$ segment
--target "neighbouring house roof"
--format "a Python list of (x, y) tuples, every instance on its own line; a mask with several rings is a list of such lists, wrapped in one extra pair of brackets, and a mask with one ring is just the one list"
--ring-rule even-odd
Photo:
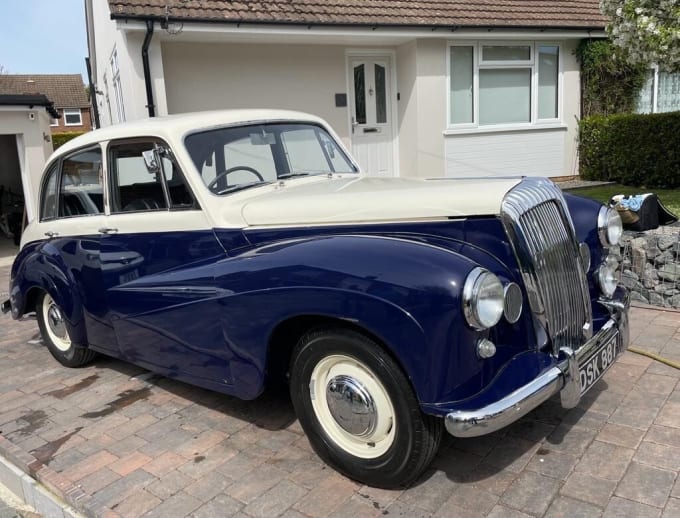
[(0, 106), (26, 106), (30, 108), (37, 106), (44, 106), (51, 117), (58, 118), (59, 114), (54, 107), (53, 103), (45, 95), (37, 94), (6, 94), (0, 93)]
[(549, 28), (576, 29), (604, 29), (607, 19), (599, 11), (599, 0), (425, 0), (421, 1), (385, 0), (210, 0), (199, 1), (173, 0), (109, 0), (112, 18), (151, 18), (172, 21), (243, 23), (384, 26), (422, 27)]
[(20, 95), (25, 94), (32, 95), (41, 94), (46, 96), (58, 108), (88, 108), (90, 105), (81, 74), (24, 74), (18, 75), (9, 74), (0, 76), (0, 94), (9, 94)]

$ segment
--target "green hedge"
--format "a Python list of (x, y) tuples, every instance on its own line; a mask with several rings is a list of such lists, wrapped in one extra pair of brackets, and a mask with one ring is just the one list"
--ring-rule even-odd
[(680, 112), (658, 114), (626, 114), (607, 116), (595, 116), (584, 119), (580, 122), (579, 140), (580, 172), (581, 177), (588, 180), (612, 181), (627, 185), (663, 188), (680, 188)]
[(644, 65), (632, 65), (628, 63), (620, 49), (607, 39), (587, 39), (581, 41), (574, 53), (581, 66), (582, 96), (583, 117), (598, 115), (609, 115), (617, 113), (630, 113), (634, 111), (639, 97), (639, 92), (646, 82), (648, 71), (648, 67)]
[(80, 131), (72, 131), (70, 132), (65, 132), (53, 134), (51, 135), (53, 146), (53, 150), (55, 150), (67, 142), (85, 133), (86, 132)]

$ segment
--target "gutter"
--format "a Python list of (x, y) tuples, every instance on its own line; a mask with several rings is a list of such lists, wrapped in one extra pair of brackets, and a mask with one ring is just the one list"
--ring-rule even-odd
[(146, 93), (148, 114), (150, 118), (155, 117), (155, 108), (150, 73), (150, 69), (148, 53), (148, 48), (152, 38), (154, 29), (154, 21), (150, 19), (146, 19), (146, 34), (142, 46), (141, 52), (143, 67), (144, 78)]
[(310, 30), (314, 28), (335, 28), (346, 29), (359, 28), (376, 30), (383, 29), (412, 29), (428, 30), (433, 32), (440, 31), (445, 34), (467, 29), (492, 31), (515, 30), (528, 30), (545, 32), (549, 30), (564, 31), (605, 31), (606, 25), (525, 25), (519, 24), (497, 25), (493, 26), (473, 24), (467, 25), (440, 25), (387, 23), (387, 24), (364, 22), (337, 22), (327, 23), (295, 21), (252, 20), (240, 18), (189, 18), (143, 14), (144, 15), (121, 13), (111, 13), (110, 20), (146, 21), (148, 27), (149, 21), (157, 20), (161, 23), (181, 23), (227, 25), (232, 24), (239, 26), (254, 26), (305, 27)]
[(52, 118), (57, 119), (61, 117), (55, 107), (53, 102), (48, 99), (44, 94), (0, 94), (0, 106), (26, 106), (32, 109), (36, 106), (40, 106), (45, 107), (46, 110)]

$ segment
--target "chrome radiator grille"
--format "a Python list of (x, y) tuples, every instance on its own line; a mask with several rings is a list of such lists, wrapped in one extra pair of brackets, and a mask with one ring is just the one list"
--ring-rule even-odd
[(524, 279), (535, 323), (542, 328), (551, 341), (553, 353), (557, 354), (561, 347), (566, 346), (574, 350), (578, 349), (592, 333), (591, 306), (587, 280), (570, 216), (560, 190), (550, 181), (539, 179), (526, 179), (507, 194), (502, 204), (502, 217), (505, 228), (514, 250)]

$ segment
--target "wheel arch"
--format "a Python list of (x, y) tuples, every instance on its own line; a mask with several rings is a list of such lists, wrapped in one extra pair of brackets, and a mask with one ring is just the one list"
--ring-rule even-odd
[(58, 256), (36, 251), (24, 256), (20, 255), (16, 260), (21, 262), (14, 272), (11, 289), (12, 306), (18, 308), (14, 314), (15, 318), (20, 318), (35, 310), (41, 293), (48, 293), (60, 308), (64, 314), (68, 330), (73, 342), (82, 346), (87, 346), (87, 337), (82, 303), (77, 285), (65, 266)]
[(290, 317), (280, 323), (275, 327), (270, 335), (267, 348), (266, 371), (265, 384), (276, 384), (286, 382), (294, 348), (303, 336), (316, 329), (329, 328), (339, 328), (353, 331), (371, 340), (395, 361), (404, 374), (415, 394), (417, 392), (411, 374), (404, 364), (404, 359), (399, 356), (394, 349), (388, 345), (385, 339), (367, 327), (353, 320), (316, 314), (303, 314)]

